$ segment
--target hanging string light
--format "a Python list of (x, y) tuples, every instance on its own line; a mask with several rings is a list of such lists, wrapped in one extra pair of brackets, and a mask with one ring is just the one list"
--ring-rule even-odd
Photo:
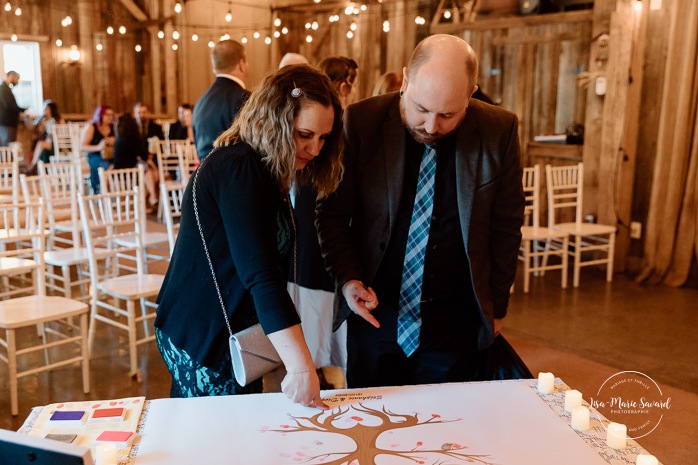
[(174, 30), (172, 34), (172, 38), (175, 40), (178, 40), (180, 37), (180, 33), (176, 30)]
[(248, 40), (246, 36), (243, 36), (241, 40), (242, 43), (245, 44), (249, 41)]
[(390, 24), (389, 20), (385, 20), (383, 23), (383, 31), (387, 33), (388, 32), (390, 31)]
[(270, 45), (272, 41), (271, 37), (267, 36), (264, 40), (265, 44)]
[(106, 31), (108, 35), (113, 35), (114, 31), (114, 28), (112, 26), (108, 26)]
[(7, 1), (4, 6), (4, 10), (7, 12), (10, 12), (12, 10), (12, 6), (10, 2), (8, 1)]
[(277, 17), (276, 19), (275, 17), (274, 23), (273, 23), (275, 27), (277, 27), (281, 26), (281, 19)]
[(163, 39), (165, 35), (164, 31), (163, 30), (159, 30), (157, 34), (157, 36), (159, 39)]
[(354, 35), (354, 34), (351, 30), (346, 33), (346, 37), (349, 39), (352, 39)]
[(210, 40), (208, 43), (209, 48), (213, 48), (215, 45), (216, 44), (212, 41), (214, 40)]
[(63, 44), (62, 40), (59, 37), (57, 40), (56, 38), (55, 44), (57, 47), (61, 47)]
[(256, 30), (253, 34), (254, 39), (258, 39), (260, 37), (260, 33), (257, 31)]
[(17, 7), (15, 10), (15, 14), (16, 16), (20, 16), (22, 15), (22, 11), (20, 5), (19, 7), (19, 3)]
[(451, 12), (450, 10), (446, 10), (443, 14), (444, 19), (450, 19), (451, 17)]
[(352, 22), (350, 25), (350, 27), (351, 31), (355, 31), (357, 30), (358, 26), (356, 22)]
[(103, 45), (101, 43), (97, 43), (95, 48), (96, 48), (97, 51), (102, 51), (103, 49)]
[(199, 38), (197, 34), (195, 33), (193, 33), (191, 39), (191, 40), (195, 42), (198, 41)]
[(286, 35), (288, 33), (288, 29), (287, 27), (283, 27), (281, 31), (282, 34)]
[(141, 52), (142, 48), (140, 44), (138, 44), (135, 46), (135, 50), (137, 53)]
[(16, 33), (13, 33), (11, 37), (11, 41), (13, 42), (17, 42), (18, 41), (18, 37)]
[(319, 27), (319, 23), (317, 21), (313, 21), (313, 23), (311, 25), (311, 29), (313, 30), (317, 30)]
[(232, 6), (230, 1), (228, 4), (228, 11), (225, 16), (225, 21), (227, 22), (231, 22), (233, 17), (232, 12)]
[(306, 41), (307, 43), (311, 43), (313, 41), (313, 37), (311, 35), (307, 35), (306, 37)]
[(127, 32), (126, 27), (123, 25), (122, 24), (119, 28), (119, 33), (123, 35)]
[(179, 14), (180, 13), (182, 12), (182, 5), (179, 1), (175, 3), (174, 8), (175, 13)]
[(273, 35), (275, 39), (276, 38), (279, 38), (281, 34), (279, 31), (274, 31)]
[(172, 43), (172, 49), (173, 51), (177, 51), (178, 49), (178, 44), (174, 43), (173, 45)]

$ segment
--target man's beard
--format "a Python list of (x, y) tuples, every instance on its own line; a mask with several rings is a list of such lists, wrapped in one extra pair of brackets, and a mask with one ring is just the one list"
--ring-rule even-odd
[(431, 134), (422, 129), (409, 125), (406, 119), (404, 107), (404, 100), (401, 98), (399, 105), (401, 119), (404, 126), (415, 141), (421, 144), (433, 144), (441, 139), (457, 130), (465, 117), (466, 112), (464, 112), (463, 116), (453, 130), (447, 133), (438, 133)]

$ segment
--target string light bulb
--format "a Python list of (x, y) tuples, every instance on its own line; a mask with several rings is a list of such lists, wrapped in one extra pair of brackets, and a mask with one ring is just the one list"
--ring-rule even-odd
[(246, 36), (243, 36), (241, 40), (242, 43), (245, 44), (249, 41), (248, 40)]
[(215, 45), (214, 41), (212, 40), (211, 39), (208, 43), (209, 48), (213, 48)]
[(195, 33), (193, 34), (192, 35), (191, 40), (195, 42), (198, 41), (199, 38), (197, 34)]
[(640, 12), (642, 11), (642, 3), (640, 0), (636, 0), (634, 4), (633, 6), (634, 6), (635, 11)]
[(350, 5), (346, 7), (345, 11), (345, 15), (351, 15), (353, 12), (354, 7), (351, 5)]
[(390, 24), (389, 20), (385, 20), (383, 23), (383, 31), (387, 33), (388, 32), (390, 31)]
[(180, 2), (176, 2), (174, 6), (174, 10), (177, 14), (181, 13), (182, 9), (182, 6)]
[(352, 22), (350, 25), (350, 29), (351, 31), (355, 31), (357, 30), (358, 26), (356, 22)]
[(80, 52), (77, 47), (77, 45), (72, 45), (70, 50), (69, 53), (69, 58), (73, 61), (77, 61), (79, 60), (81, 56)]
[(275, 17), (274, 23), (273, 23), (275, 27), (279, 27), (281, 24), (281, 19), (277, 17), (276, 19)]
[(108, 33), (106, 34), (112, 35), (114, 32), (114, 28), (112, 26), (108, 26), (106, 32)]
[(61, 25), (64, 27), (70, 26), (72, 23), (73, 22), (71, 17), (70, 15), (66, 15), (66, 17), (61, 21)]
[(310, 22), (306, 22), (305, 25), (305, 29), (310, 29), (312, 25), (311, 24)]
[(22, 15), (22, 11), (20, 7), (18, 5), (15, 11), (15, 15), (17, 16), (21, 16)]
[(178, 40), (180, 37), (180, 33), (176, 30), (174, 30), (172, 34), (172, 38), (175, 40)]
[(347, 31), (346, 36), (348, 39), (352, 39), (354, 35), (352, 31), (350, 30), (351, 31)]
[(10, 12), (12, 10), (12, 6), (10, 2), (8, 0), (5, 4), (4, 9), (6, 12)]
[(366, 11), (368, 7), (367, 6), (366, 4), (362, 4), (360, 7), (361, 12), (362, 11)]
[(257, 39), (260, 37), (260, 33), (257, 31), (256, 30), (253, 34), (253, 36), (256, 40)]
[(230, 2), (228, 4), (228, 10), (225, 16), (225, 21), (227, 22), (231, 22), (233, 17), (232, 14), (232, 6)]
[(157, 36), (159, 39), (163, 39), (165, 35), (164, 31), (160, 30), (159, 30), (157, 34)]
[(178, 49), (178, 44), (174, 43), (173, 45), (172, 43), (172, 49), (173, 51), (177, 51)]
[(97, 51), (102, 51), (103, 49), (103, 45), (101, 43), (97, 43), (95, 48), (96, 48)]
[(273, 35), (275, 39), (276, 38), (279, 38), (281, 34), (279, 31), (274, 31)]
[(313, 41), (313, 37), (311, 35), (307, 35), (306, 37), (306, 41), (307, 43), (311, 43)]
[(313, 23), (311, 25), (311, 29), (313, 30), (317, 30), (319, 27), (319, 23), (317, 21), (313, 21)]
[(56, 39), (55, 44), (57, 47), (61, 47), (63, 43), (61, 39), (59, 38), (60, 39)]
[(271, 37), (267, 36), (264, 41), (267, 45), (271, 44), (272, 40)]
[(16, 33), (13, 33), (11, 37), (11, 41), (13, 42), (17, 42), (18, 41), (18, 37)]
[(119, 28), (119, 33), (123, 35), (127, 32), (126, 27), (123, 25), (122, 24)]
[(142, 48), (140, 44), (138, 44), (135, 46), (135, 50), (137, 53), (141, 52)]
[(287, 27), (283, 27), (281, 31), (282, 34), (286, 35), (288, 33), (288, 29)]
[(443, 17), (446, 19), (450, 19), (451, 17), (451, 12), (450, 10), (446, 10), (443, 14)]

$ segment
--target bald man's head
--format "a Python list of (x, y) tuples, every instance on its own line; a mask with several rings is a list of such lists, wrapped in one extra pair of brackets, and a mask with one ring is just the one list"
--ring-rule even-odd
[(434, 72), (447, 72), (456, 76), (462, 72), (464, 77), (468, 79), (469, 84), (473, 86), (477, 84), (478, 68), (478, 58), (471, 46), (463, 40), (455, 36), (443, 34), (436, 34), (421, 41), (414, 50), (408, 65), (408, 78), (413, 80), (425, 64), (429, 63), (429, 69)]
[(400, 106), (403, 123), (415, 140), (425, 144), (432, 144), (456, 130), (464, 118), (472, 93), (476, 90), (477, 58), (471, 47), (463, 40), (451, 35), (435, 35), (423, 40), (416, 48), (408, 65), (403, 71), (402, 95)]

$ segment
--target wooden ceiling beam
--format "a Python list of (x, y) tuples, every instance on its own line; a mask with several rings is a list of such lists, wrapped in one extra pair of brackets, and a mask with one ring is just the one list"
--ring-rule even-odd
[(146, 13), (140, 9), (138, 5), (132, 0), (119, 0), (121, 4), (125, 7), (134, 18), (140, 22), (148, 21), (150, 19)]

